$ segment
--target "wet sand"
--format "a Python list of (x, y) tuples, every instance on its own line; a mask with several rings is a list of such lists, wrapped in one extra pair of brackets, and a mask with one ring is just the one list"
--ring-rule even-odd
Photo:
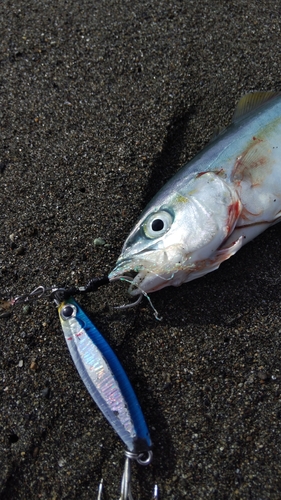
[[(84, 285), (94, 276), (100, 276), (112, 270), (124, 240), (148, 200), (178, 168), (197, 153), (210, 139), (215, 129), (228, 125), (240, 95), (256, 90), (280, 90), (280, 3), (272, 1), (200, 1), (123, 2), (2, 0), (0, 7), (1, 87), (0, 212), (0, 296), (8, 297), (31, 291), (39, 285)], [(160, 499), (280, 499), (281, 493), (281, 403), (280, 226), (276, 226), (249, 244), (212, 274), (177, 289), (169, 288), (151, 296), (163, 319), (158, 323), (146, 301), (136, 309), (118, 312), (111, 307), (128, 301), (125, 284), (115, 284), (79, 300), (118, 355), (134, 387), (146, 417), (154, 444), (154, 463), (147, 468), (133, 467), (133, 498), (149, 500), (155, 482), (159, 485)], [(32, 305), (29, 311), (18, 305), (11, 316), (0, 320), (1, 411), (0, 418), (0, 500), (28, 500), (95, 499), (100, 478), (104, 477), (107, 499), (117, 498), (123, 466), (123, 444), (104, 419), (86, 391), (72, 363), (60, 327), (55, 306), (47, 298)], [(106, 245), (96, 246), (93, 240), (102, 238)]]

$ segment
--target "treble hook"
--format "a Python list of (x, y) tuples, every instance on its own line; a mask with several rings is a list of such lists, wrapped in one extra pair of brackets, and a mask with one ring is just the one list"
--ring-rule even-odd
[[(144, 454), (139, 455), (125, 450), (125, 456), (126, 456), (123, 474), (121, 484), (121, 495), (119, 500), (133, 500), (131, 489), (131, 462), (134, 458), (140, 465), (147, 465), (151, 462), (152, 458), (152, 453), (150, 450), (147, 455), (147, 458), (143, 458)], [(103, 487), (103, 480), (102, 478), (99, 485), (98, 494), (97, 500), (102, 500), (103, 496), (102, 497)], [(158, 487), (156, 484), (154, 487), (152, 500), (158, 500)]]

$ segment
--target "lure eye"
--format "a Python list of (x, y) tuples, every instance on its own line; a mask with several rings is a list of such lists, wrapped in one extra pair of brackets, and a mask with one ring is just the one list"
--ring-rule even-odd
[(76, 315), (76, 312), (77, 310), (75, 306), (71, 304), (68, 304), (64, 306), (61, 311), (60, 314), (62, 318), (62, 319), (67, 320)]
[(148, 218), (144, 224), (143, 228), (146, 236), (151, 239), (160, 237), (168, 231), (172, 225), (173, 219), (172, 215), (168, 212), (163, 210), (155, 213), (148, 217)]

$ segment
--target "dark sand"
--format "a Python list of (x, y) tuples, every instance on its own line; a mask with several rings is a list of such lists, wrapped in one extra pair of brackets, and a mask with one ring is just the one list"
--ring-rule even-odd
[[(108, 272), (114, 265), (125, 238), (147, 201), (176, 170), (206, 144), (217, 127), (228, 124), (239, 96), (253, 90), (280, 90), (280, 1), (135, 1), (51, 0), (0, 1), (1, 148), (0, 153), (0, 297), (30, 292), (37, 286), (84, 284), (92, 277)], [(215, 272), (179, 289), (169, 288), (152, 296), (154, 304), (164, 318), (157, 323), (147, 302), (135, 310), (119, 313), (109, 307), (127, 301), (126, 285), (114, 285), (79, 300), (116, 351), (135, 388), (151, 431), (156, 458), (149, 468), (133, 467), (134, 499), (149, 500), (154, 483), (158, 482), (161, 499), (281, 499), (281, 404), (280, 229), (278, 225), (257, 238)], [(1, 404), (0, 429), (0, 500), (26, 500), (95, 499), (100, 478), (104, 477), (108, 500), (117, 499), (123, 466), (123, 445), (96, 408), (76, 372), (63, 339), (55, 307), (46, 299), (34, 304), (27, 316), (21, 306), (0, 322)], [(106, 247), (94, 247), (94, 238), (104, 238)]]

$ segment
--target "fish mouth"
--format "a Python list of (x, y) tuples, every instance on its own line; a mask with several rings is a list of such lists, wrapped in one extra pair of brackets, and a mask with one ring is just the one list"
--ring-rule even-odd
[(115, 267), (108, 276), (110, 281), (121, 280), (130, 282), (129, 294), (135, 296), (156, 291), (170, 285), (177, 286), (182, 283), (183, 275), (189, 272), (194, 264), (190, 260), (189, 256), (185, 254), (183, 245), (171, 245), (166, 248), (152, 249), (147, 250), (131, 255), (126, 256), (121, 254), (117, 262)]
[[(120, 281), (129, 283), (128, 291), (131, 296), (135, 296), (140, 295), (145, 291), (141, 285), (148, 273), (148, 271), (144, 270), (137, 272), (131, 269), (122, 271), (124, 266), (118, 266), (111, 272), (108, 277), (111, 282), (116, 281)], [(117, 269), (120, 267), (119, 271)]]
[(111, 282), (119, 280), (129, 283), (128, 293), (132, 296), (136, 296), (153, 292), (161, 289), (168, 285), (174, 276), (175, 273), (165, 273), (159, 274), (152, 270), (147, 269), (144, 265), (137, 266), (139, 268), (133, 267), (131, 259), (125, 259), (120, 261), (109, 275), (108, 277)]

